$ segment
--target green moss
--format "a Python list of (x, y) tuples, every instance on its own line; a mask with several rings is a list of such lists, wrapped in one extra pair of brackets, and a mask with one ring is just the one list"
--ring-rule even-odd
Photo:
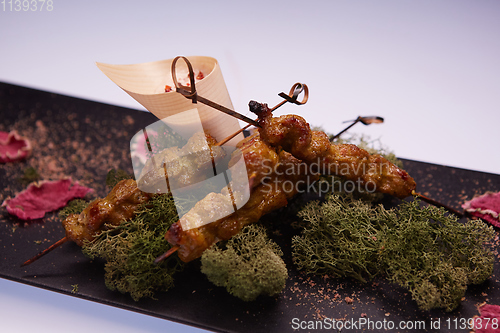
[(69, 215), (74, 214), (79, 214), (88, 206), (89, 202), (85, 200), (81, 199), (74, 199), (68, 202), (68, 203), (65, 207), (60, 210), (58, 215), (61, 221), (64, 221)]
[(285, 263), (281, 257), (283, 255), (278, 245), (268, 238), (263, 227), (256, 225), (251, 225), (244, 228), (241, 232), (234, 236), (223, 245), (215, 245), (204, 252), (201, 258), (201, 270), (214, 285), (225, 287), (233, 295), (245, 301), (255, 300), (260, 295), (266, 295), (273, 296), (279, 294), (285, 286), (288, 275)]
[(311, 202), (299, 214), (308, 224), (304, 229), (302, 235), (294, 237), (292, 241), (294, 261), (298, 268), (310, 273), (327, 274), (337, 277), (351, 277), (363, 282), (370, 280), (377, 276), (383, 276), (409, 290), (413, 298), (421, 309), (443, 308), (449, 312), (457, 307), (469, 284), (477, 284), (484, 281), (492, 274), (494, 258), (492, 250), (488, 245), (494, 237), (494, 230), (481, 221), (468, 221), (460, 224), (454, 216), (448, 214), (442, 209), (431, 206), (421, 208), (419, 200), (404, 202), (397, 208), (387, 210), (381, 206), (373, 207), (368, 203), (355, 199), (350, 195), (331, 195), (325, 203)]
[(71, 285), (72, 288), (71, 293), (76, 294), (78, 293), (79, 289), (79, 288), (78, 284)]
[(297, 214), (307, 223), (300, 237), (296, 236), (292, 241), (294, 262), (300, 270), (304, 270), (309, 273), (322, 274), (328, 274), (338, 277), (350, 277), (365, 282), (378, 274), (381, 270), (378, 260), (378, 254), (381, 244), (380, 229), (376, 227), (378, 217), (377, 212), (367, 203), (353, 199), (352, 195), (342, 195), (338, 194), (329, 196), (327, 200), (323, 205), (316, 201), (310, 202)]
[(154, 259), (169, 249), (170, 245), (165, 241), (164, 236), (170, 226), (178, 220), (176, 209), (171, 194), (154, 195), (151, 200), (140, 207), (137, 211), (136, 216), (132, 219), (124, 221), (118, 226), (108, 226), (108, 230), (103, 231), (99, 237), (92, 242), (84, 244), (82, 248), (84, 254), (92, 258), (101, 258), (105, 260), (105, 283), (109, 289), (127, 293), (136, 301), (144, 297), (154, 298), (155, 293), (167, 290), (173, 286), (174, 280), (173, 275), (183, 268), (183, 264), (177, 256), (171, 256), (158, 265), (154, 264)]

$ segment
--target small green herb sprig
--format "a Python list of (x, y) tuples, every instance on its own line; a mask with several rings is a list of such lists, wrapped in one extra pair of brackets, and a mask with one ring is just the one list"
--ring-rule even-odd
[(451, 311), (459, 305), (468, 285), (482, 283), (493, 273), (494, 253), (488, 245), (493, 240), (494, 230), (481, 221), (469, 221), (460, 224), (453, 215), (447, 215), (443, 209), (430, 206), (421, 208), (419, 200), (404, 202), (395, 209), (386, 209), (381, 205), (374, 208), (370, 204), (346, 194), (330, 195), (323, 204), (311, 201), (298, 215), (308, 223), (300, 236), (295, 236), (292, 241), (294, 263), (305, 272), (319, 274), (329, 274), (335, 277), (351, 277), (363, 282), (370, 280), (377, 276), (383, 276), (409, 290), (413, 298), (421, 309), (443, 308), (447, 311)]
[(260, 295), (273, 296), (279, 294), (285, 286), (288, 275), (286, 266), (282, 258), (282, 252), (278, 245), (268, 237), (264, 228), (258, 225), (248, 225), (224, 244), (216, 244), (204, 252), (201, 258), (201, 270), (214, 285), (225, 287), (229, 293), (245, 301), (255, 300)]

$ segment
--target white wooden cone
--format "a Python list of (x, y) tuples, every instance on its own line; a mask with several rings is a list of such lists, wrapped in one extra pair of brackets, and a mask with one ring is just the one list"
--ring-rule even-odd
[[(240, 129), (239, 121), (235, 118), (201, 103), (193, 104), (191, 100), (176, 92), (172, 77), (171, 68), (173, 59), (138, 64), (118, 65), (107, 64), (96, 62), (97, 67), (116, 84), (157, 117), (163, 119), (187, 110), (197, 109), (204, 129), (219, 141), (227, 137)], [(200, 70), (205, 77), (201, 80), (196, 82), (196, 88), (198, 95), (231, 109), (234, 109), (218, 63), (214, 58), (202, 56), (189, 56), (188, 59), (192, 65), (196, 76)], [(188, 72), (187, 65), (182, 61), (178, 61), (176, 69), (177, 79), (181, 83), (187, 82)], [(227, 143), (233, 146), (243, 138), (243, 134), (240, 134)], [(181, 116), (181, 126), (190, 127), (191, 120)], [(165, 93), (166, 84), (173, 88), (172, 92)]]

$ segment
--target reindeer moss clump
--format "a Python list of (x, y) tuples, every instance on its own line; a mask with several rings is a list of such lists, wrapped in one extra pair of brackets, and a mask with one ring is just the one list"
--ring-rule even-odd
[(173, 199), (168, 193), (154, 196), (139, 208), (134, 218), (124, 221), (118, 226), (108, 226), (107, 230), (103, 231), (100, 236), (93, 241), (85, 244), (82, 248), (83, 252), (91, 258), (101, 258), (105, 260), (105, 283), (109, 289), (127, 293), (136, 301), (143, 297), (153, 297), (156, 292), (165, 291), (172, 287), (174, 274), (183, 268), (183, 264), (177, 256), (171, 256), (158, 265), (154, 264), (154, 259), (166, 251), (171, 247), (163, 237), (170, 226), (178, 220), (178, 216)]
[(201, 270), (214, 285), (225, 287), (229, 293), (245, 301), (255, 300), (260, 295), (273, 296), (279, 294), (285, 286), (288, 275), (286, 266), (282, 258), (282, 251), (276, 243), (268, 238), (265, 230), (262, 226), (251, 225), (244, 228), (224, 244), (216, 244), (204, 252), (201, 258)]
[(422, 310), (440, 308), (451, 311), (459, 305), (468, 285), (483, 283), (493, 272), (494, 254), (489, 245), (493, 240), (495, 230), (479, 220), (472, 220), (462, 223), (442, 209), (431, 206), (421, 208), (418, 200), (404, 202), (395, 209), (386, 209), (381, 205), (375, 208), (363, 201), (354, 199), (351, 195), (330, 195), (324, 203), (313, 202), (308, 204), (299, 214), (307, 224), (300, 236), (295, 236), (292, 242), (294, 262), (298, 268), (310, 273), (331, 275), (337, 277), (351, 277), (363, 282), (370, 280), (377, 276), (381, 276), (409, 290), (413, 298)]

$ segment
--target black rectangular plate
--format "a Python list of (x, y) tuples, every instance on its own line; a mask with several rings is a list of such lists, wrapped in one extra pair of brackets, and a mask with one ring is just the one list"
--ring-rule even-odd
[[(424, 320), (428, 326), (432, 318), (470, 318), (478, 314), (476, 306), (485, 301), (500, 305), (499, 264), (495, 264), (494, 274), (486, 283), (470, 287), (460, 307), (451, 313), (436, 310), (425, 312), (418, 310), (406, 291), (382, 280), (364, 285), (352, 281), (305, 275), (296, 271), (291, 260), (290, 238), (294, 231), (288, 224), (295, 219), (293, 209), (286, 209), (266, 217), (267, 221), (280, 220), (281, 233), (275, 239), (282, 247), (290, 276), (282, 294), (275, 298), (261, 298), (253, 302), (244, 302), (231, 296), (223, 289), (212, 285), (199, 270), (199, 263), (195, 261), (189, 264), (186, 270), (177, 276), (175, 287), (168, 292), (158, 294), (156, 300), (146, 299), (135, 302), (129, 296), (108, 290), (105, 286), (103, 264), (87, 259), (75, 244), (67, 243), (32, 265), (21, 268), (20, 264), (65, 235), (56, 213), (49, 213), (43, 219), (26, 222), (10, 216), (3, 207), (0, 212), (0, 277), (74, 296), (210, 330), (224, 332), (292, 332), (292, 320), (319, 320), (325, 318), (356, 320), (362, 316), (374, 320), (398, 322), (412, 320)], [(56, 179), (67, 175), (96, 190), (98, 195), (104, 196), (107, 190), (104, 185), (107, 172), (110, 168), (120, 168), (132, 173), (129, 152), (129, 141), (134, 134), (157, 119), (149, 113), (75, 98), (0, 82), (0, 131), (16, 130), (34, 141), (34, 154), (24, 162), (5, 164), (0, 167), (0, 181), (3, 186), (0, 202), (26, 188), (18, 180), (28, 166), (42, 167), (41, 173), (48, 178)], [(406, 169), (417, 181), (419, 191), (458, 209), (464, 200), (485, 192), (500, 190), (500, 175), (479, 172), (407, 160), (403, 160)], [(78, 285), (78, 293), (72, 293), (74, 285)], [(353, 301), (346, 302), (346, 296)]]

